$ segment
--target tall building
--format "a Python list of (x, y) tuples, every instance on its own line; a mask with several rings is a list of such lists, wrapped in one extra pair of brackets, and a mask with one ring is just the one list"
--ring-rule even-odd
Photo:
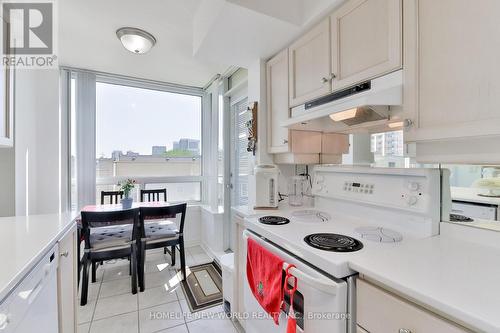
[(372, 134), (371, 139), (371, 148), (372, 152), (376, 155), (389, 156), (403, 156), (404, 148), (404, 143), (403, 138), (402, 131), (395, 131), (391, 132), (387, 132), (383, 133)]
[(164, 154), (166, 151), (166, 146), (152, 146), (152, 155), (155, 156), (164, 155)]
[(200, 153), (200, 140), (190, 139), (186, 138), (182, 138), (178, 141), (174, 141), (173, 144), (173, 149), (176, 150), (180, 150), (189, 151), (194, 153), (197, 155), (201, 154)]

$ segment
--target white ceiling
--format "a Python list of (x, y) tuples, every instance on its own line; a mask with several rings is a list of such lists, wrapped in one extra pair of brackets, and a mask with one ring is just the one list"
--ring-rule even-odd
[[(76, 67), (162, 81), (201, 87), (207, 83), (214, 74), (223, 72), (228, 66), (222, 63), (209, 63), (194, 57), (192, 43), (193, 30), (192, 30), (194, 14), (201, 0), (149, 0), (145, 1), (135, 0), (59, 0), (59, 60), (61, 65)], [(156, 46), (146, 55), (135, 55), (124, 49), (115, 35), (116, 30), (124, 25), (141, 28), (153, 34), (157, 40)]]
[[(281, 49), (338, 5), (345, 0), (141, 0), (59, 0), (59, 60), (62, 65), (200, 87), (205, 85), (215, 74), (224, 72), (231, 65), (246, 67), (259, 59), (266, 59)], [(151, 33), (157, 38), (157, 45), (146, 55), (135, 55), (124, 49), (115, 35), (116, 30), (124, 26), (138, 27)]]
[(243, 67), (247, 67), (255, 63), (256, 59), (267, 59), (285, 47), (296, 38), (330, 13), (346, 0), (202, 0), (201, 4), (196, 13), (194, 21), (194, 53), (198, 58), (217, 60)]

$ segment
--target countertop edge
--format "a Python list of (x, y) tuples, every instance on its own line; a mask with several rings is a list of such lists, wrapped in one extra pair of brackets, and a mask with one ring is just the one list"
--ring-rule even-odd
[(398, 283), (397, 281), (386, 278), (372, 270), (366, 268), (358, 264), (349, 262), (349, 267), (359, 273), (367, 276), (367, 277), (399, 295), (400, 297), (405, 298), (423, 307), (429, 307), (431, 312), (433, 312), (466, 328), (473, 330), (479, 330), (483, 332), (500, 332), (500, 327), (495, 326), (480, 318), (474, 317), (467, 313), (460, 310), (461, 309), (442, 302), (438, 299), (433, 298), (427, 295)]
[(41, 249), (38, 252), (13, 278), (5, 287), (3, 290), (0, 290), (0, 304), (4, 302), (4, 301), (18, 285), (30, 272), (33, 268), (43, 257), (61, 238), (65, 234), (74, 227), (76, 230), (76, 224), (72, 222), (74, 222), (77, 217), (73, 217), (63, 228)]

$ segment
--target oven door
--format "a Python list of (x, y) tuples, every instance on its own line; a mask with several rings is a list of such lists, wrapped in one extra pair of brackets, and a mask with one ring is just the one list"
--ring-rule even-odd
[[(348, 320), (347, 309), (347, 285), (345, 281), (328, 277), (322, 274), (317, 270), (299, 260), (289, 253), (277, 247), (265, 239), (252, 232), (245, 230), (242, 235), (246, 254), (247, 239), (251, 238), (270, 251), (284, 260), (284, 268), (291, 264), (296, 265), (289, 271), (298, 279), (298, 288), (294, 298), (294, 308), (297, 318), (297, 332), (315, 333), (319, 332), (346, 333)], [(273, 322), (266, 314), (254, 297), (247, 283), (244, 283), (244, 315), (246, 333), (257, 333), (286, 332), (287, 318), (283, 310), (278, 325)], [(289, 308), (289, 299), (285, 298), (285, 309)]]

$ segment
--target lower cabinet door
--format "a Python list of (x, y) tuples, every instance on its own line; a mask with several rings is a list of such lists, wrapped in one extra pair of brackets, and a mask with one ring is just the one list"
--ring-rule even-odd
[(76, 236), (76, 230), (72, 229), (59, 241), (59, 264), (57, 277), (58, 291), (59, 326), (59, 333), (72, 333), (76, 332), (77, 316), (77, 273), (76, 250), (77, 243)]
[(456, 333), (460, 333), (471, 332), (437, 315), (425, 310), (417, 305), (409, 302), (363, 280), (359, 279), (357, 283), (357, 322), (359, 327), (357, 332), (364, 332), (361, 327), (370, 333), (406, 332), (417, 333), (423, 332)]

